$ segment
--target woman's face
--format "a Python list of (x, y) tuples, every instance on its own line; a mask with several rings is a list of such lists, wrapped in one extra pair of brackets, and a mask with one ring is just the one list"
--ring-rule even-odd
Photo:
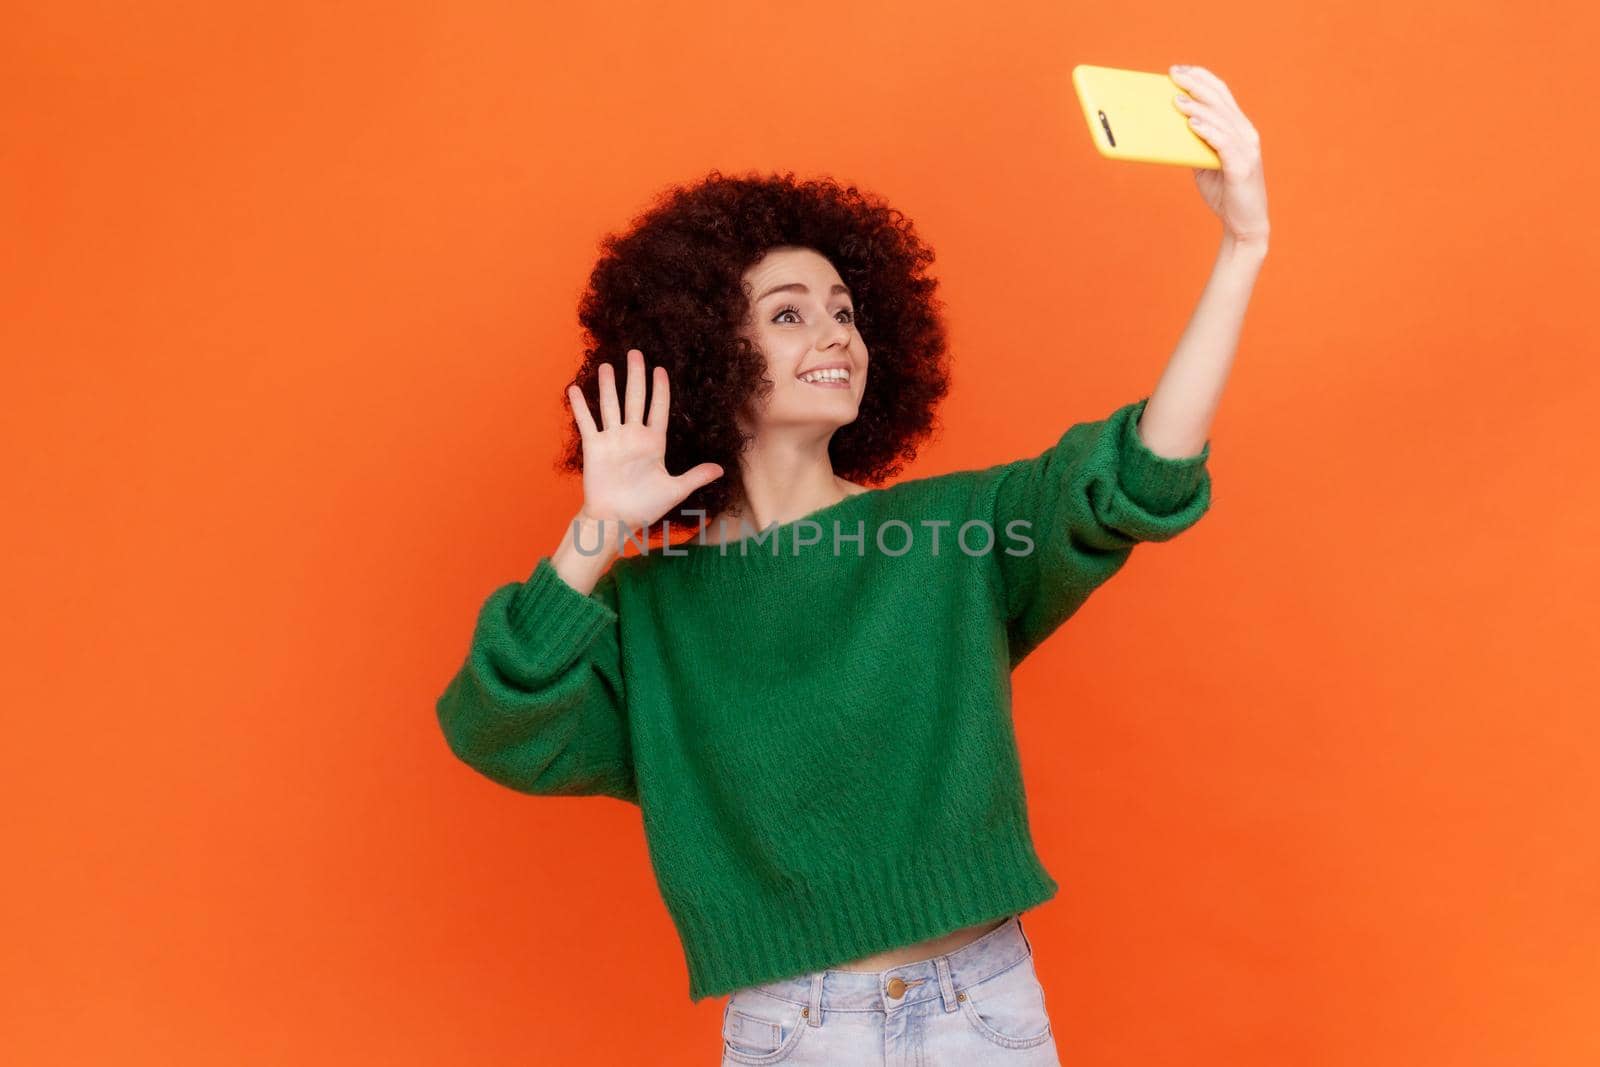
[(773, 389), (753, 413), (755, 431), (782, 426), (821, 426), (829, 432), (855, 420), (866, 385), (868, 351), (855, 325), (854, 303), (829, 259), (812, 249), (788, 246), (772, 249), (743, 275), (746, 294), (751, 302), (751, 314), (741, 332), (765, 354)]

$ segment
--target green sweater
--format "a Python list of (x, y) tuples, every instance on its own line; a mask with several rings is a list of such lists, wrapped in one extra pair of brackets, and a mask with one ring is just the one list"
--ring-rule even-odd
[(1033, 849), (1011, 716), (1010, 671), (1125, 563), (1136, 542), (1170, 540), (1210, 508), (1209, 442), (1194, 456), (1168, 459), (1149, 450), (1136, 431), (1147, 397), (1097, 421), (1075, 424), (1039, 456), (873, 488), (728, 545), (684, 542), (616, 558), (589, 596), (566, 584), (543, 556), (526, 581), (501, 585), (482, 604), (465, 662), (437, 701), (437, 718), (453, 754), (483, 775), (514, 790), (537, 795), (606, 795), (639, 805), (654, 875), (685, 952), (691, 1002), (765, 981), (800, 975), (1021, 911), (1051, 898), (1059, 888)]

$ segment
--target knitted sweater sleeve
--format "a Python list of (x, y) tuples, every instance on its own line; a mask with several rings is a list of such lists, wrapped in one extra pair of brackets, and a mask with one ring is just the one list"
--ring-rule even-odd
[(492, 781), (522, 792), (537, 795), (604, 795), (639, 803), (627, 724), (614, 567), (600, 578), (592, 594), (584, 595), (559, 576), (547, 556), (540, 559), (527, 581), (500, 586), (481, 607), (465, 661), (436, 702), (436, 715), (452, 753)]
[(1153, 453), (1138, 434), (1137, 424), (1149, 397), (1121, 407), (1103, 420), (1074, 424), (1043, 454), (1000, 466), (993, 487), (994, 558), (1000, 575), (1013, 667), (1065, 621), (1125, 563), (1137, 542), (1169, 540), (1195, 523), (1210, 507), (1209, 440), (1195, 455), (1173, 458)]

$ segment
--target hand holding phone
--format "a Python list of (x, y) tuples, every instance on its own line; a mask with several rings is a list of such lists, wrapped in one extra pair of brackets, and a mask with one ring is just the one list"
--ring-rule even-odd
[(1216, 153), (1192, 128), (1172, 98), (1187, 94), (1168, 74), (1080, 64), (1072, 68), (1072, 80), (1096, 149), (1106, 158), (1220, 170), (1223, 164)]

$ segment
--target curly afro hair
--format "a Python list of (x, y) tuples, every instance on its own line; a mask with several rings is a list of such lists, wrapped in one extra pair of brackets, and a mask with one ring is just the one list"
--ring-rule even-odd
[[(605, 236), (577, 314), (586, 335), (584, 360), (573, 378), (593, 413), (599, 411), (598, 372), (603, 362), (612, 364), (619, 391), (626, 380), (627, 350), (639, 347), (649, 369), (660, 363), (667, 370), (672, 393), (664, 463), (673, 474), (707, 461), (721, 464), (725, 474), (695, 491), (644, 531), (648, 540), (665, 539), (664, 521), (694, 529), (743, 500), (738, 457), (750, 440), (735, 417), (773, 389), (761, 350), (738, 332), (751, 310), (742, 275), (775, 246), (805, 246), (827, 257), (851, 291), (857, 328), (870, 353), (870, 372), (856, 420), (832, 433), (828, 452), (836, 476), (870, 486), (899, 473), (935, 428), (935, 407), (948, 391), (947, 344), (936, 280), (924, 274), (935, 254), (917, 238), (911, 220), (878, 198), (826, 178), (797, 182), (793, 174), (728, 176), (714, 170), (693, 186), (672, 186), (631, 222), (629, 232)], [(582, 440), (569, 406), (569, 436), (557, 470), (582, 472)]]

